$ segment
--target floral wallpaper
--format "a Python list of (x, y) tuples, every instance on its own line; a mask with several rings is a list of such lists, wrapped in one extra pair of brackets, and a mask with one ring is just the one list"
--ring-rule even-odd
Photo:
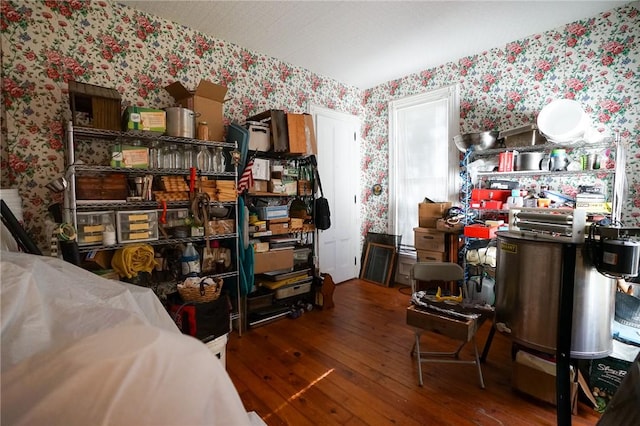
[(294, 66), (110, 1), (3, 0), (1, 4), (2, 80), (2, 187), (18, 187), (25, 208), (24, 217), (27, 231), (46, 247), (45, 222), (48, 206), (59, 199), (44, 186), (64, 173), (64, 124), (71, 119), (67, 81), (73, 80), (116, 89), (120, 93), (124, 107), (131, 105), (159, 108), (173, 105), (174, 100), (163, 87), (180, 80), (185, 87), (194, 89), (202, 78), (226, 86), (228, 100), (224, 105), (224, 114), (227, 124), (270, 109), (280, 109), (296, 113), (307, 112), (311, 103), (362, 117), (361, 91)]
[[(582, 104), (598, 131), (612, 133), (618, 130), (627, 149), (626, 168), (629, 185), (628, 198), (621, 217), (626, 226), (640, 226), (640, 17), (636, 2), (599, 15), (520, 40), (511, 42), (500, 48), (487, 51), (395, 80), (365, 91), (362, 99), (367, 111), (362, 137), (366, 142), (362, 150), (363, 231), (385, 232), (387, 228), (387, 190), (381, 197), (371, 197), (371, 187), (378, 182), (388, 183), (388, 103), (393, 100), (459, 83), (461, 108), (460, 129), (461, 134), (490, 130), (506, 130), (536, 122), (538, 112), (552, 100), (560, 98), (575, 99)], [(578, 185), (587, 183), (583, 175), (545, 183), (564, 193), (575, 194)], [(604, 149), (603, 167), (615, 168), (612, 150)]]
[[(124, 104), (161, 108), (174, 104), (164, 87), (177, 80), (192, 89), (203, 78), (229, 87), (223, 113), (228, 123), (276, 107), (292, 112), (306, 112), (311, 103), (359, 116), (363, 124), (361, 136), (362, 233), (387, 231), (387, 180), (388, 101), (458, 83), (461, 89), (461, 133), (492, 129), (507, 130), (533, 121), (541, 108), (553, 99), (565, 97), (580, 100), (600, 131), (619, 131), (627, 147), (627, 173), (630, 180), (629, 199), (622, 215), (627, 225), (637, 225), (640, 217), (640, 97), (640, 19), (637, 8), (632, 4), (483, 52), (362, 91), (281, 61), (121, 5), (113, 1), (69, 0), (2, 0), (0, 27), (2, 54), (2, 187), (17, 187), (24, 201), (25, 228), (44, 246), (47, 240), (44, 231), (48, 205), (58, 200), (44, 185), (64, 173), (64, 123), (70, 119), (67, 81), (74, 80), (117, 89)], [(373, 198), (370, 187), (383, 182), (383, 196)], [(561, 184), (567, 191), (578, 185), (578, 180), (567, 180)]]

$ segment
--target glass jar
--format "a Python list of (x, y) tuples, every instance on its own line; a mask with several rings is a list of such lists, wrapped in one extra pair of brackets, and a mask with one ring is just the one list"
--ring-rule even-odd
[(180, 153), (179, 152), (176, 144), (168, 144), (163, 149), (163, 159), (162, 157), (163, 164), (163, 168), (168, 169), (173, 169), (180, 168), (179, 164), (181, 165)]
[(205, 145), (201, 145), (198, 152), (197, 157), (197, 167), (201, 172), (205, 172), (210, 171), (211, 161), (211, 156), (209, 151)]
[(223, 148), (221, 147), (216, 147), (215, 149), (215, 153), (214, 160), (215, 166), (214, 171), (218, 173), (222, 173), (225, 171), (226, 161), (224, 157)]
[(198, 123), (198, 132), (197, 130), (198, 139), (202, 140), (206, 140), (205, 141), (209, 139), (209, 132), (208, 125), (206, 121), (202, 121)]
[(162, 147), (160, 141), (153, 141), (149, 149), (149, 169), (158, 169), (162, 168)]
[(191, 145), (186, 145), (183, 149), (183, 166), (185, 169), (189, 169), (192, 167), (197, 167), (197, 153)]
[(215, 155), (216, 155), (215, 147), (211, 147), (209, 150), (209, 168), (208, 170), (212, 172), (217, 172), (216, 165)]

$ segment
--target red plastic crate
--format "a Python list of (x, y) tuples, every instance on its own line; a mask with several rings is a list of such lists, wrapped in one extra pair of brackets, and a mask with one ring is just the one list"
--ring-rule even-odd
[(495, 237), (497, 232), (499, 228), (497, 227), (490, 227), (480, 224), (474, 224), (465, 226), (464, 230), (464, 234), (466, 237), (479, 238), (489, 239)]

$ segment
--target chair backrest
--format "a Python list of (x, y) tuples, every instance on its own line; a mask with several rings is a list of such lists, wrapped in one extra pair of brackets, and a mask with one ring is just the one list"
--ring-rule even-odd
[(418, 262), (413, 265), (410, 273), (412, 292), (416, 292), (416, 281), (458, 281), (464, 279), (464, 271), (462, 267), (456, 263), (446, 262)]

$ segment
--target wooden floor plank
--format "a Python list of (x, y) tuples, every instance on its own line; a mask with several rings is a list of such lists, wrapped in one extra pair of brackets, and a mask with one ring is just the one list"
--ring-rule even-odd
[[(231, 333), (227, 346), (227, 369), (248, 411), (256, 411), (268, 425), (483, 425), (555, 425), (557, 417), (555, 407), (514, 391), (511, 386), (511, 340), (497, 332), (486, 362), (482, 366), (486, 389), (479, 388), (476, 367), (471, 365), (423, 363), (424, 388), (418, 386), (416, 358), (409, 355), (414, 341), (413, 329), (406, 325), (405, 311), (410, 302), (406, 287), (383, 287), (357, 279), (337, 285), (334, 294), (335, 309), (306, 312), (298, 319), (283, 319), (248, 331), (241, 336)], [(571, 419), (574, 426), (594, 425), (600, 416), (586, 404), (580, 403), (578, 414)], [(452, 344), (446, 337), (425, 332), (420, 343), (434, 350), (444, 350)], [(478, 331), (477, 342), (481, 351), (491, 327), (487, 321)], [(473, 359), (473, 348), (468, 344), (461, 352), (461, 358)]]

